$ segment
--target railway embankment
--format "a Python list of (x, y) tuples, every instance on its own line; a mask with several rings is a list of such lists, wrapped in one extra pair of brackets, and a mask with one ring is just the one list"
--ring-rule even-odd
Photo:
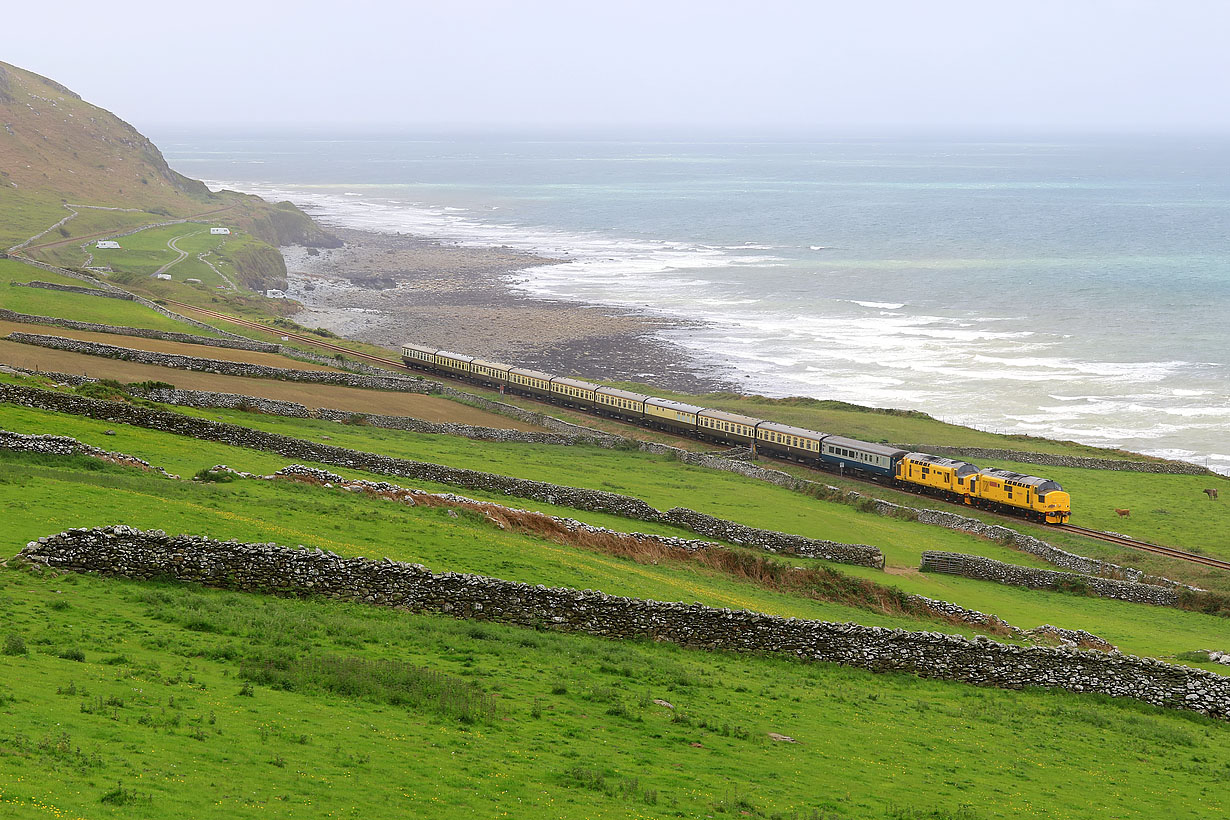
[(1230, 719), (1230, 677), (1119, 653), (1015, 646), (979, 638), (769, 616), (759, 613), (614, 596), (595, 591), (527, 585), (479, 575), (432, 572), (421, 565), (343, 557), (320, 550), (294, 549), (269, 543), (250, 544), (115, 526), (64, 531), (29, 543), (16, 560), (54, 569), (139, 579), (163, 578), (256, 593), (334, 598), (368, 604), (617, 639), (648, 639), (713, 650), (780, 654), (811, 662), (828, 662), (880, 672), (895, 672), (1002, 688), (1047, 687), (1109, 695)]

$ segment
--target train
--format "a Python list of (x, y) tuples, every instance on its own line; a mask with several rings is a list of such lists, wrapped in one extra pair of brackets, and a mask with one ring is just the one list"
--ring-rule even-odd
[(1067, 524), (1071, 514), (1070, 496), (1057, 481), (996, 468), (980, 468), (972, 463), (816, 431), (506, 364), (407, 342), (401, 347), (402, 360), (410, 368), (451, 377), (601, 416), (733, 447), (748, 447), (754, 453), (807, 465), (980, 509), (1019, 516), (1042, 524)]

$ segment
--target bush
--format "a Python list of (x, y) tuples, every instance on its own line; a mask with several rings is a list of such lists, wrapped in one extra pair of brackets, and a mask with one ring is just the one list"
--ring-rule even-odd
[(222, 483), (228, 483), (235, 480), (235, 476), (228, 472), (220, 471), (216, 471), (211, 468), (206, 468), (199, 471), (194, 475), (193, 480), (201, 482)]
[(58, 658), (79, 662), (85, 662), (85, 655), (79, 648), (73, 647), (62, 650), (58, 654)]
[(22, 655), (27, 654), (27, 647), (23, 638), (19, 634), (11, 633), (6, 636), (2, 650), (4, 655), (11, 656)]
[(166, 382), (153, 380), (154, 381), (146, 381), (130, 383), (127, 387), (131, 388), (135, 388), (146, 391), (159, 390), (176, 390), (175, 385)]

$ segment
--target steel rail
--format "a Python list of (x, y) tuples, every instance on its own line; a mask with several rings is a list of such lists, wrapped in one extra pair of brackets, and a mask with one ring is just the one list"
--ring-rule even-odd
[(1148, 552), (1224, 570), (1230, 570), (1230, 562), (1225, 561), (1163, 545), (1156, 544), (1113, 533), (1105, 532), (1070, 524), (1053, 525), (1055, 529), (1085, 536), (1117, 545)]

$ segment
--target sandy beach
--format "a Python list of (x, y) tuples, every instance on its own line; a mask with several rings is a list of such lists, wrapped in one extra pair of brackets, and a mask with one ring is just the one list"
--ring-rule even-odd
[(407, 340), (553, 372), (605, 380), (634, 380), (690, 392), (725, 389), (729, 386), (693, 373), (683, 353), (656, 333), (678, 324), (569, 302), (538, 300), (513, 292), (504, 281), (509, 273), (532, 266), (555, 264), (555, 260), (498, 247), (463, 247), (426, 238), (331, 228), (346, 244), (338, 249), (282, 248), (288, 266), (288, 296), (305, 305), (294, 320), (309, 327), (324, 327), (340, 335), (392, 347)]

